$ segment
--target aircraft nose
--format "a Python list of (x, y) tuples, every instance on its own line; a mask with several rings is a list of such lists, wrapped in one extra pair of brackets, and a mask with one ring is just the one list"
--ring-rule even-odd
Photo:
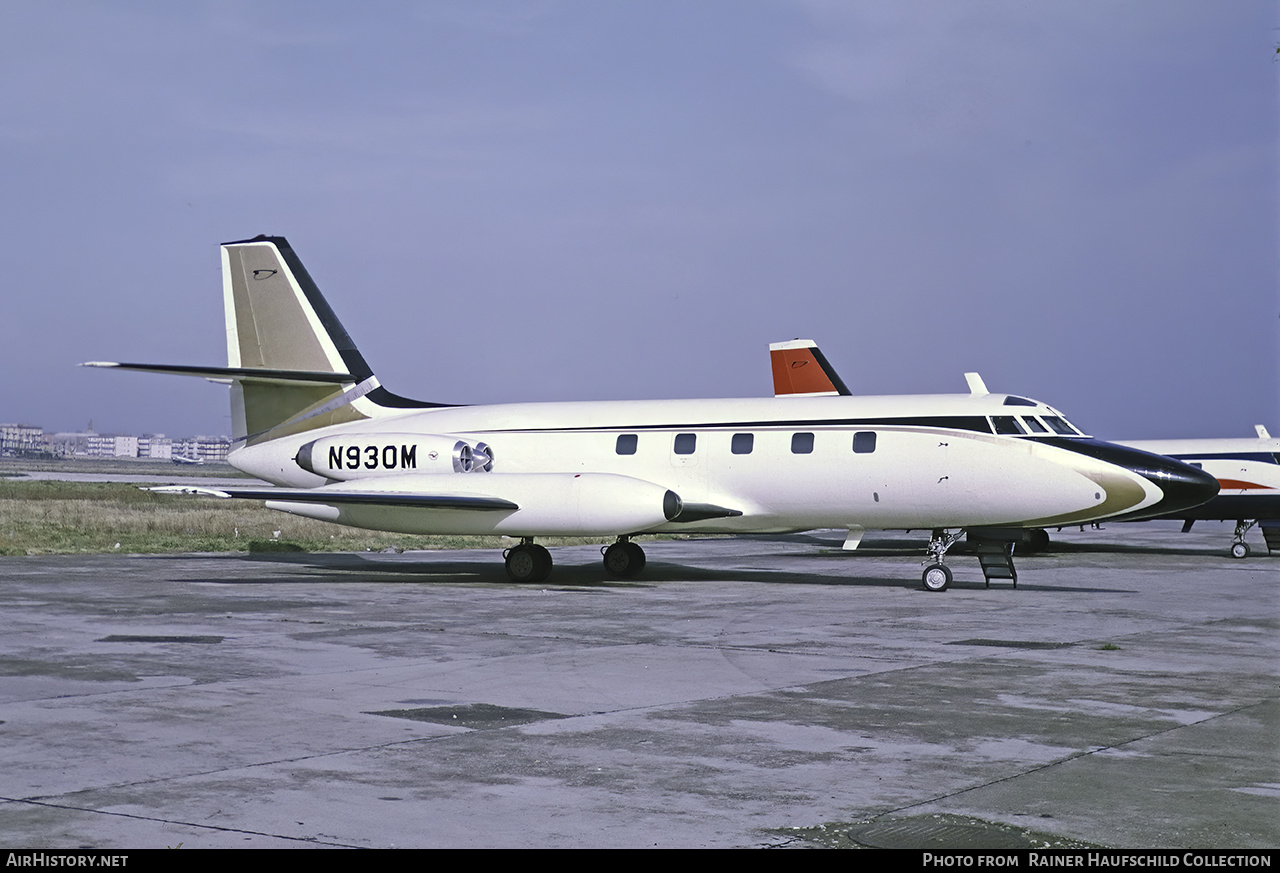
[(1202, 470), (1169, 457), (1094, 439), (1072, 440), (1048, 440), (1055, 445), (1125, 469), (1144, 478), (1158, 489), (1161, 496), (1154, 504), (1135, 510), (1111, 516), (1112, 520), (1139, 520), (1173, 515), (1206, 502), (1216, 496), (1219, 486), (1215, 478)]
[(1172, 515), (1204, 503), (1216, 496), (1220, 486), (1216, 478), (1200, 469), (1165, 456), (1127, 449), (1124, 457), (1115, 459), (1159, 488), (1163, 496), (1156, 504), (1119, 517), (1128, 520), (1138, 520)]

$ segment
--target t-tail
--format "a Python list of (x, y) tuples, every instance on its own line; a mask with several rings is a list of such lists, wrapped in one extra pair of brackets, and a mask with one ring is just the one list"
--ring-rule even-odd
[(775, 343), (769, 345), (775, 397), (792, 396), (815, 396), (834, 395), (849, 396), (850, 392), (812, 339), (797, 339), (789, 342)]
[(228, 354), (227, 367), (91, 362), (85, 365), (202, 377), (230, 384), (234, 442), (246, 446), (327, 426), (382, 416), (415, 408), (441, 406), (402, 398), (384, 389), (285, 238), (262, 236), (224, 244), (221, 251)]

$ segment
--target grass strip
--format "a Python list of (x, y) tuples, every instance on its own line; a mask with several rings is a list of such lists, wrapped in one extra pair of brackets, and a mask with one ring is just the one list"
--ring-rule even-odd
[[(28, 481), (0, 478), (0, 555), (41, 555), (46, 554), (289, 551), (380, 551), (386, 549), (438, 549), (499, 548), (512, 542), (499, 536), (413, 535), (362, 530), (299, 517), (267, 509), (258, 501), (232, 500), (152, 493), (129, 483), (106, 482)], [(539, 538), (547, 546), (605, 541), (577, 538)]]

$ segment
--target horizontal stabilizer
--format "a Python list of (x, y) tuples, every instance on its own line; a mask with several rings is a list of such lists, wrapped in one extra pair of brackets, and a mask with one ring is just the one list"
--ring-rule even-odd
[(86, 367), (119, 369), (173, 375), (181, 375), (233, 381), (326, 385), (358, 382), (354, 375), (344, 372), (335, 372), (233, 367), (202, 367), (183, 365), (166, 365), (93, 361), (80, 364)]
[(262, 488), (256, 489), (225, 488), (217, 489), (188, 486), (161, 486), (147, 489), (154, 492), (193, 494), (211, 497), (320, 504), (325, 505), (362, 505), (405, 506), (432, 509), (445, 509), (483, 511), (515, 511), (520, 505), (504, 499), (471, 495), (439, 495), (387, 492), (327, 491), (320, 489)]

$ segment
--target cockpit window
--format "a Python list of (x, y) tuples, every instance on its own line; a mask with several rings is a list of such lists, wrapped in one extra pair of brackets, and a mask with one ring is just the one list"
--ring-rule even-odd
[(1037, 419), (1031, 416), (1023, 416), (1023, 421), (1025, 422), (1031, 433), (1037, 434), (1040, 433), (1049, 433), (1048, 429)]
[(1021, 435), (1027, 433), (1019, 424), (1015, 416), (992, 416), (991, 419), (995, 434), (1002, 434)]
[(1002, 404), (1005, 406), (1029, 406), (1033, 407), (1038, 405), (1036, 401), (1026, 398), (1011, 395), (1006, 397)]
[(1066, 420), (1058, 416), (1044, 416), (1044, 420), (1057, 434), (1069, 436), (1076, 436), (1080, 433), (1072, 427)]

